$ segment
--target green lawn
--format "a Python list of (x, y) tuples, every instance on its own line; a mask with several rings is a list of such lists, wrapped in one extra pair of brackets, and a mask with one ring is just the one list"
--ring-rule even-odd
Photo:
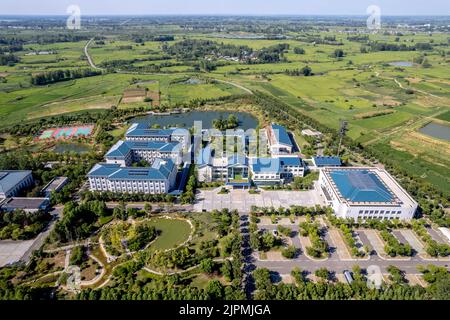
[(160, 234), (150, 247), (150, 250), (166, 250), (171, 249), (181, 244), (186, 241), (189, 237), (191, 233), (191, 227), (189, 223), (184, 220), (169, 219), (163, 218), (155, 218), (151, 220), (151, 225), (161, 232)]

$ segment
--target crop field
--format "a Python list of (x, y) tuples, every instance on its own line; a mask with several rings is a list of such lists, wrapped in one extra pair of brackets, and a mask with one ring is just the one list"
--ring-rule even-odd
[[(290, 32), (287, 39), (268, 39), (246, 38), (249, 33), (241, 32), (233, 33), (185, 31), (175, 25), (148, 26), (147, 32), (174, 34), (174, 41), (135, 41), (139, 31), (130, 30), (114, 32), (104, 31), (102, 39), (93, 41), (88, 50), (95, 65), (109, 70), (100, 75), (58, 82), (45, 85), (32, 85), (31, 77), (44, 72), (89, 68), (88, 60), (84, 53), (84, 48), (88, 40), (26, 44), (17, 54), (20, 62), (0, 67), (0, 128), (53, 115), (99, 109), (109, 109), (114, 106), (121, 108), (173, 106), (200, 99), (214, 99), (247, 92), (237, 86), (273, 95), (310, 117), (331, 128), (338, 129), (342, 120), (349, 121), (348, 136), (364, 145), (381, 145), (395, 152), (395, 157), (418, 159), (429, 172), (427, 181), (437, 181), (442, 166), (449, 165), (442, 156), (450, 148), (448, 142), (416, 136), (417, 130), (427, 122), (434, 120), (444, 124), (450, 122), (450, 61), (448, 57), (448, 33), (415, 32), (366, 34), (366, 40), (351, 39), (354, 34), (345, 32), (345, 28), (315, 29), (305, 32)], [(216, 65), (208, 72), (201, 68), (200, 61), (212, 58), (198, 55), (193, 58), (184, 58), (179, 54), (171, 54), (167, 49), (186, 41), (208, 40), (220, 45), (247, 46), (257, 52), (266, 48), (284, 44), (290, 46), (283, 52), (281, 61), (270, 63), (252, 63), (220, 57), (210, 60)], [(363, 51), (371, 43), (409, 46), (419, 43), (432, 44), (432, 49), (408, 51)], [(293, 75), (291, 71), (300, 70), (307, 66), (311, 68), (313, 76)], [(131, 90), (145, 88), (148, 93), (136, 96), (130, 95)], [(336, 50), (343, 50), (343, 57), (335, 57)], [(33, 36), (33, 31), (22, 31), (28, 38)], [(331, 39), (328, 44), (314, 39)], [(303, 54), (296, 53), (296, 48), (303, 48)]]

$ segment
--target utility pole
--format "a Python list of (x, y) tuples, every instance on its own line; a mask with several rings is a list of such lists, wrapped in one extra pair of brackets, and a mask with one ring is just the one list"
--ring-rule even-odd
[(340, 151), (342, 143), (343, 137), (345, 136), (347, 129), (348, 122), (346, 121), (341, 121), (340, 135), (340, 139), (337, 153), (338, 158), (340, 155)]

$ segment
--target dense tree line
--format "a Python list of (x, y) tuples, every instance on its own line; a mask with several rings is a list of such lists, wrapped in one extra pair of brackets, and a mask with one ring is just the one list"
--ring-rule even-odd
[(32, 239), (38, 235), (46, 226), (51, 219), (51, 215), (46, 212), (40, 211), (32, 213), (27, 213), (22, 210), (14, 210), (16, 211), (0, 213), (0, 239), (3, 240), (7, 239), (18, 240), (27, 240)]
[(76, 79), (101, 75), (102, 73), (101, 71), (89, 69), (70, 69), (66, 70), (59, 70), (53, 71), (32, 75), (31, 80), (32, 85), (45, 85), (65, 81)]
[(57, 222), (54, 229), (50, 235), (51, 242), (59, 242), (66, 243), (70, 241), (85, 239), (98, 229), (99, 225), (96, 223), (100, 217), (106, 216), (110, 214), (104, 202), (98, 201), (87, 201), (82, 203), (72, 202), (68, 202), (64, 207), (63, 214), (63, 218)]
[(218, 56), (223, 56), (234, 57), (242, 59), (252, 53), (253, 51), (249, 46), (237, 46), (229, 44), (219, 43), (209, 40), (204, 40), (188, 39), (176, 43), (171, 46), (164, 45), (163, 48), (164, 52), (183, 60), (196, 60), (200, 58), (202, 59), (209, 55)]
[(12, 54), (0, 54), (0, 65), (3, 66), (12, 66), (20, 61), (20, 60), (16, 55)]
[(175, 200), (174, 196), (166, 194), (154, 194), (132, 193), (124, 193), (102, 192), (92, 192), (88, 191), (83, 193), (82, 196), (83, 200), (92, 201), (90, 200), (95, 200), (108, 202), (112, 201), (127, 202), (148, 202), (152, 203), (159, 202), (167, 202), (169, 203)]
[(288, 70), (290, 69), (285, 70), (285, 74), (286, 74), (290, 76), (313, 76), (312, 68), (308, 66), (306, 66), (300, 69), (296, 69)]
[(147, 41), (158, 42), (167, 42), (174, 41), (175, 37), (172, 35), (158, 35), (146, 34), (141, 33), (139, 34), (132, 34), (131, 37), (135, 43), (143, 43)]
[(361, 47), (361, 51), (362, 53), (366, 52), (389, 51), (417, 51), (432, 50), (433, 46), (429, 43), (418, 43), (409, 46), (405, 44), (388, 43), (376, 42), (371, 42)]

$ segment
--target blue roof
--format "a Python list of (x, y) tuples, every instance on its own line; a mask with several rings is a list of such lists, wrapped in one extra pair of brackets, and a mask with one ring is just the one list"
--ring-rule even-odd
[(314, 160), (315, 165), (320, 167), (323, 166), (340, 166), (342, 165), (341, 161), (339, 157), (331, 156), (321, 156), (317, 157), (313, 157), (313, 162)]
[(152, 167), (141, 168), (129, 167), (120, 167), (120, 165), (114, 164), (108, 164), (104, 163), (96, 164), (92, 170), (88, 174), (89, 177), (106, 177), (112, 180), (166, 180), (174, 169), (175, 165), (170, 159), (156, 159)]
[(178, 152), (181, 148), (181, 144), (178, 142), (168, 142), (150, 141), (146, 142), (126, 141), (119, 141), (110, 149), (106, 155), (106, 157), (125, 157), (130, 151), (135, 150), (148, 150), (164, 152)]
[(393, 194), (381, 180), (376, 173), (368, 170), (360, 169), (354, 169), (352, 170), (331, 170), (329, 173), (339, 192), (344, 199), (351, 202), (374, 202), (378, 203), (393, 202), (394, 198)]
[(279, 158), (258, 158), (253, 162), (252, 167), (253, 172), (258, 173), (280, 173), (281, 171), (281, 162)]
[(98, 164), (97, 164), (92, 168), (88, 174), (88, 176), (93, 177), (107, 177), (109, 176), (120, 169), (120, 164), (114, 164), (100, 163)]
[(149, 128), (147, 124), (143, 123), (134, 123), (127, 131), (125, 137), (131, 136), (150, 137), (170, 137), (175, 130), (173, 129), (155, 129)]
[(6, 171), (0, 171), (0, 193), (6, 193), (14, 187), (23, 180), (30, 174), (33, 172), (31, 171), (30, 171), (8, 170), (4, 170)]
[(197, 166), (210, 165), (212, 156), (211, 146), (208, 144), (205, 148), (201, 148), (198, 152), (196, 157), (196, 161), (195, 163)]
[(271, 126), (274, 133), (276, 140), (277, 138), (278, 143), (290, 146), (293, 146), (293, 144), (285, 127), (276, 124), (272, 124)]
[(281, 161), (281, 165), (284, 166), (303, 166), (303, 162), (301, 158), (297, 157), (280, 157), (279, 160)]
[(247, 166), (248, 164), (248, 160), (246, 156), (240, 155), (235, 154), (233, 155), (228, 157), (228, 166), (232, 166), (239, 165)]

